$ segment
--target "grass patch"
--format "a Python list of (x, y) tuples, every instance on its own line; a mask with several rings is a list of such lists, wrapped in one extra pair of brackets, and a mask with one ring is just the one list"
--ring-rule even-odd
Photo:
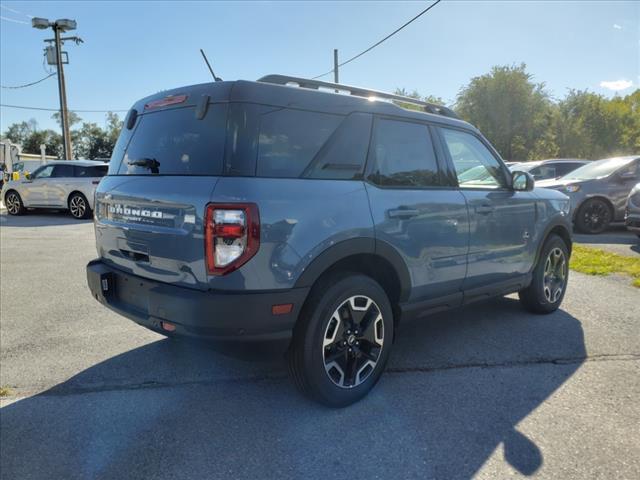
[(607, 252), (601, 249), (593, 248), (580, 245), (574, 245), (570, 262), (570, 266), (573, 270), (590, 275), (597, 275), (604, 276), (615, 273), (629, 275), (632, 279), (632, 285), (636, 287), (640, 288), (640, 258), (630, 257), (613, 253)]
[(0, 397), (6, 397), (10, 395), (11, 395), (12, 392), (10, 388), (6, 387), (0, 387)]

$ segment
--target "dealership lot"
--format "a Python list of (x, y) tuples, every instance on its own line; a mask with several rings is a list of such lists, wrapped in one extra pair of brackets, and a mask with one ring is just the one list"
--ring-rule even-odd
[(134, 476), (154, 478), (321, 478), (348, 475), (353, 478), (496, 478), (533, 475), (539, 478), (640, 478), (640, 341), (640, 292), (623, 279), (590, 277), (572, 272), (568, 293), (560, 311), (546, 317), (525, 313), (511, 296), (401, 326), (387, 372), (370, 396), (346, 410), (328, 410), (302, 398), (288, 381), (278, 346), (221, 348), (167, 340), (111, 313), (90, 297), (85, 280), (84, 265), (95, 256), (92, 224), (54, 213), (12, 218), (0, 214), (1, 264), (0, 386), (11, 388), (0, 409), (1, 478), (125, 478)]

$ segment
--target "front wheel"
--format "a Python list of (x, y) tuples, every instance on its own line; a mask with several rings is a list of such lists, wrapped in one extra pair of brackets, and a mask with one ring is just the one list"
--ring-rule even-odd
[(520, 291), (519, 296), (521, 303), (526, 309), (535, 313), (550, 313), (558, 309), (565, 295), (568, 280), (569, 268), (569, 258), (568, 247), (562, 238), (553, 234), (547, 238), (533, 272), (532, 282), (529, 287)]
[(578, 230), (583, 233), (594, 234), (600, 233), (607, 229), (612, 219), (613, 214), (609, 204), (603, 200), (598, 198), (586, 200), (579, 209), (576, 215), (575, 223)]
[(20, 195), (15, 191), (10, 191), (5, 198), (6, 207), (9, 214), (15, 216), (24, 214), (26, 210), (21, 199)]
[(91, 215), (91, 211), (88, 204), (87, 200), (83, 194), (79, 193), (73, 193), (69, 199), (69, 210), (72, 216), (77, 219), (86, 219)]
[(342, 274), (321, 280), (313, 289), (296, 325), (288, 354), (289, 369), (294, 383), (304, 394), (325, 405), (332, 407), (345, 407), (361, 399), (370, 391), (380, 378), (388, 359), (393, 337), (393, 315), (388, 297), (380, 285), (369, 277), (357, 274)]

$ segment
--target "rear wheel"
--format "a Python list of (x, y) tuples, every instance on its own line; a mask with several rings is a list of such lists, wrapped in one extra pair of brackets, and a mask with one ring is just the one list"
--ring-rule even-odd
[(387, 362), (393, 337), (393, 315), (388, 297), (380, 285), (369, 277), (357, 274), (343, 274), (327, 278), (314, 287), (298, 321), (288, 353), (289, 369), (294, 383), (304, 394), (325, 405), (333, 407), (345, 407), (363, 398), (378, 381)]
[(9, 191), (5, 197), (5, 203), (8, 213), (15, 216), (24, 214), (26, 210), (22, 202), (20, 195), (15, 191)]
[(534, 268), (532, 282), (529, 287), (520, 291), (519, 296), (521, 303), (526, 309), (535, 313), (550, 313), (558, 309), (565, 295), (568, 279), (568, 267), (569, 255), (567, 246), (560, 236), (552, 234), (547, 239), (544, 245), (536, 267)]
[(595, 234), (600, 233), (607, 229), (613, 217), (613, 213), (608, 203), (602, 199), (594, 198), (584, 202), (577, 212), (575, 223), (578, 230), (583, 233)]
[(86, 219), (91, 215), (91, 211), (88, 203), (86, 198), (83, 194), (79, 193), (73, 193), (70, 197), (68, 202), (69, 206), (69, 210), (72, 216), (77, 219)]

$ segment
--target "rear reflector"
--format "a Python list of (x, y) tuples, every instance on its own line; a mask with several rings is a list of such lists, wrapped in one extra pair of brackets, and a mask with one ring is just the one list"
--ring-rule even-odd
[(153, 101), (145, 104), (145, 110), (154, 108), (158, 108), (166, 106), (171, 105), (182, 103), (187, 100), (187, 95), (178, 95), (176, 96), (168, 96), (162, 99)]
[(176, 330), (176, 326), (168, 322), (163, 322), (165, 321), (161, 322), (161, 328), (166, 331), (171, 332), (175, 331)]
[(283, 304), (273, 305), (272, 308), (272, 314), (274, 315), (278, 315), (287, 314), (291, 312), (293, 307), (293, 304), (289, 303), (290, 304)]

